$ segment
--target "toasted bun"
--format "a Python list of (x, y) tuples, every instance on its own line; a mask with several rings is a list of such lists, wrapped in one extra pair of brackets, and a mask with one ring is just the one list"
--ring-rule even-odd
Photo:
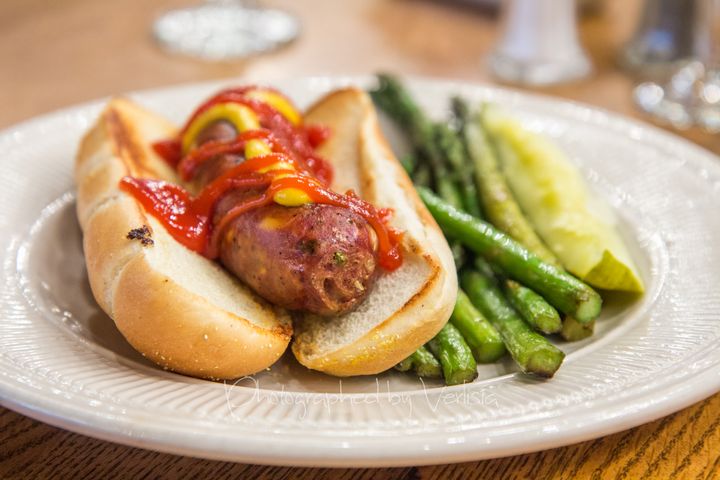
[[(75, 171), (77, 189), (77, 214), (83, 233), (83, 245), (91, 289), (99, 305), (113, 320), (126, 339), (143, 355), (165, 368), (193, 376), (216, 379), (234, 378), (260, 371), (275, 362), (286, 349), (291, 338), (292, 328), (288, 314), (261, 299), (215, 263), (187, 249), (175, 241), (158, 221), (145, 213), (139, 203), (118, 189), (119, 180), (126, 175), (178, 182), (174, 171), (151, 150), (152, 141), (174, 136), (177, 130), (165, 120), (122, 99), (111, 100), (94, 127), (85, 135), (78, 152)], [(145, 241), (128, 239), (128, 231), (145, 226), (149, 229)]]
[[(153, 141), (174, 136), (177, 130), (163, 119), (122, 99), (112, 100), (96, 124), (85, 137), (79, 149), (75, 172), (78, 189), (77, 214), (84, 233), (83, 243), (91, 289), (99, 305), (114, 321), (127, 340), (142, 354), (167, 369), (194, 376), (217, 379), (233, 378), (263, 370), (279, 358), (289, 343), (293, 331), (288, 313), (265, 302), (215, 263), (181, 246), (137, 201), (117, 188), (123, 175), (179, 182), (174, 171), (150, 149)], [(456, 297), (457, 281), (452, 256), (443, 235), (415, 193), (412, 184), (381, 135), (370, 98), (360, 90), (348, 89), (331, 94), (312, 107), (306, 122), (327, 125), (334, 134), (320, 152), (335, 165), (335, 191), (352, 190), (375, 205), (394, 209), (393, 225), (404, 231), (403, 244), (404, 263), (397, 271), (381, 274), (368, 298), (354, 312), (330, 319), (309, 315), (297, 315), (293, 353), (306, 367), (339, 376), (374, 374), (392, 367), (434, 336), (449, 318)], [(128, 239), (128, 231), (146, 226), (149, 232), (145, 241)]]
[(335, 173), (334, 189), (341, 192), (352, 189), (366, 200), (376, 205), (394, 209), (392, 225), (405, 231), (403, 239), (403, 264), (398, 270), (380, 276), (367, 300), (351, 313), (330, 319), (307, 315), (295, 321), (295, 334), (292, 350), (299, 362), (309, 368), (340, 376), (375, 374), (394, 366), (434, 336), (446, 322), (453, 308), (457, 293), (457, 278), (451, 252), (441, 231), (418, 197), (410, 180), (386, 143), (380, 131), (374, 108), (367, 94), (361, 90), (351, 88), (332, 93), (315, 104), (305, 116), (306, 122), (329, 126), (333, 134), (319, 152), (333, 164)]

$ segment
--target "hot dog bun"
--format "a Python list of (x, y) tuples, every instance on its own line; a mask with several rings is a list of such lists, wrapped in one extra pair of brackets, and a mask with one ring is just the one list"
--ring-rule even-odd
[[(115, 99), (110, 102), (95, 125), (84, 137), (77, 156), (75, 172), (78, 217), (83, 233), (83, 245), (91, 289), (99, 305), (114, 321), (120, 331), (136, 350), (162, 367), (193, 376), (217, 379), (238, 377), (264, 369), (276, 361), (288, 347), (292, 332), (289, 315), (261, 299), (215, 263), (187, 249), (175, 241), (158, 221), (147, 214), (133, 198), (118, 189), (119, 180), (126, 175), (177, 181), (174, 171), (151, 150), (151, 142), (175, 135), (176, 129), (164, 119), (123, 99)], [(139, 229), (136, 239), (128, 239), (128, 232), (148, 226), (148, 234)]]
[(296, 320), (292, 350), (299, 362), (309, 368), (338, 376), (367, 375), (381, 372), (397, 364), (434, 336), (446, 322), (453, 308), (457, 293), (457, 278), (451, 252), (441, 231), (418, 197), (409, 178), (387, 144), (380, 130), (374, 107), (368, 95), (362, 90), (349, 88), (331, 93), (312, 106), (305, 116), (305, 122), (330, 126), (333, 135), (320, 149), (320, 153), (333, 164), (335, 175), (333, 189), (340, 192), (352, 189), (362, 198), (376, 205), (394, 209), (392, 225), (405, 232), (403, 240), (404, 263), (398, 270), (382, 275), (363, 304), (350, 313), (329, 320), (307, 314)]
[[(118, 183), (125, 174), (180, 183), (174, 171), (150, 149), (152, 142), (174, 136), (177, 130), (163, 119), (123, 99), (112, 100), (92, 129), (85, 137), (78, 153), (75, 175), (78, 188), (77, 214), (84, 234), (83, 243), (91, 289), (100, 306), (114, 320), (119, 330), (138, 351), (163, 367), (186, 374), (208, 378), (234, 378), (261, 370), (272, 364), (288, 346), (293, 330), (288, 313), (265, 302), (215, 263), (183, 247), (131, 197), (118, 189)], [(306, 122), (327, 125), (333, 134), (320, 151), (334, 166), (336, 180), (333, 187), (341, 193), (351, 188), (371, 203), (395, 210), (391, 224), (405, 231), (403, 242), (404, 265), (392, 273), (383, 272), (367, 299), (352, 313), (330, 319), (297, 314), (295, 318), (295, 339), (292, 349), (297, 359), (306, 367), (339, 376), (374, 374), (390, 368), (433, 337), (444, 324), (452, 311), (457, 291), (457, 281), (451, 253), (442, 233), (415, 193), (412, 184), (381, 136), (371, 100), (361, 89), (345, 89), (326, 96), (310, 110)], [(149, 228), (151, 244), (142, 230), (137, 230), (133, 241), (127, 237), (130, 230)]]

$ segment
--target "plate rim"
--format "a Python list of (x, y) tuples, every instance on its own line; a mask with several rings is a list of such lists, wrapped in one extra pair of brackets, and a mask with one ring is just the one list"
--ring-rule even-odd
[[(714, 371), (711, 365), (702, 372), (693, 376), (693, 383), (683, 382), (682, 389), (647, 408), (641, 409), (638, 414), (631, 410), (626, 415), (635, 414), (626, 422), (626, 416), (618, 416), (614, 422), (607, 424), (601, 429), (596, 428), (600, 421), (590, 422), (571, 432), (575, 435), (545, 432), (541, 440), (535, 440), (531, 446), (511, 445), (512, 441), (506, 439), (506, 445), (501, 444), (479, 452), (471, 442), (465, 442), (460, 446), (444, 437), (445, 442), (439, 443), (431, 455), (422, 456), (423, 449), (406, 449), (400, 456), (395, 449), (390, 457), (378, 457), (378, 440), (362, 446), (342, 447), (335, 446), (333, 453), (343, 452), (343, 456), (307, 457), (299, 451), (295, 453), (292, 447), (297, 447), (297, 438), (288, 438), (278, 443), (278, 437), (253, 437), (254, 448), (240, 453), (234, 450), (220, 450), (215, 447), (199, 448), (193, 436), (186, 436), (180, 441), (168, 441), (165, 430), (151, 429), (150, 435), (135, 435), (131, 419), (120, 416), (115, 421), (98, 428), (98, 424), (89, 424), (87, 414), (83, 420), (82, 408), (62, 408), (63, 416), (40, 401), (15, 401), (7, 397), (0, 396), (0, 405), (39, 421), (100, 440), (171, 454), (189, 456), (221, 461), (280, 466), (366, 468), (434, 465), (491, 459), (543, 451), (606, 436), (656, 420), (707, 398), (718, 390), (720, 383), (720, 371)], [(397, 437), (382, 439), (380, 447), (397, 447)], [(432, 432), (425, 435), (440, 437), (442, 433)], [(279, 455), (266, 455), (274, 450), (283, 454)], [(707, 382), (708, 377), (714, 379), (715, 383)], [(328, 448), (327, 443), (316, 447)], [(100, 421), (106, 420), (98, 415)]]

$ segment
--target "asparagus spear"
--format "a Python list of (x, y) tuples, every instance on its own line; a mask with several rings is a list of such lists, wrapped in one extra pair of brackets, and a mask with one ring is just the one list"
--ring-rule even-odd
[(472, 215), (477, 216), (481, 214), (478, 202), (478, 192), (471, 175), (467, 174), (468, 169), (473, 169), (467, 160), (464, 146), (460, 138), (458, 137), (457, 132), (453, 131), (447, 123), (436, 123), (435, 128), (436, 140), (438, 148), (441, 152), (452, 170), (452, 176), (459, 189), (464, 210)]
[(399, 371), (403, 372), (407, 372), (411, 370), (413, 367), (413, 360), (412, 355), (406, 358), (397, 364), (396, 364), (394, 368)]
[(484, 267), (481, 260), (477, 271), (466, 271), (461, 277), (461, 283), (472, 301), (490, 320), (500, 333), (507, 348), (513, 358), (523, 372), (530, 373), (545, 377), (551, 377), (560, 366), (564, 358), (564, 353), (553, 345), (544, 337), (533, 331), (507, 303), (496, 284), (488, 267)]
[(422, 377), (433, 378), (442, 378), (442, 368), (440, 363), (430, 351), (425, 346), (421, 346), (418, 350), (411, 355), (414, 367), (417, 374)]
[(474, 172), (475, 180), (485, 216), (496, 227), (516, 240), (547, 263), (559, 265), (558, 261), (537, 235), (529, 222), (524, 216), (505, 180), (499, 165), (495, 150), (486, 135), (482, 123), (482, 109), (472, 113), (462, 99), (456, 97), (452, 101), (454, 110), (462, 129), (462, 134), (470, 157), (475, 167)]
[(373, 101), (405, 130), (409, 135), (412, 145), (416, 146), (420, 152), (427, 156), (429, 161), (434, 163), (439, 161), (440, 157), (434, 143), (432, 124), (402, 85), (394, 76), (380, 73), (377, 77), (379, 85), (377, 89), (370, 92)]
[(482, 313), (477, 310), (470, 300), (465, 292), (459, 289), (457, 300), (450, 321), (460, 332), (470, 348), (475, 358), (478, 363), (490, 363), (496, 361), (505, 354), (506, 350), (500, 334), (496, 329), (485, 317)]
[(586, 323), (597, 317), (600, 311), (602, 299), (594, 290), (576, 278), (564, 271), (544, 262), (511, 238), (488, 224), (453, 207), (426, 188), (418, 187), (417, 191), (431, 213), (442, 228), (444, 232), (496, 265), (511, 278), (522, 283), (540, 294), (552, 305), (562, 312), (574, 316), (580, 323)]
[(536, 330), (545, 334), (550, 334), (559, 332), (563, 326), (558, 312), (539, 295), (530, 289), (510, 279), (506, 279), (503, 283), (503, 290), (506, 297), (526, 322)]
[(579, 322), (571, 316), (567, 316), (563, 319), (562, 328), (560, 332), (563, 339), (567, 341), (578, 341), (587, 338), (593, 334), (595, 321), (592, 321), (584, 324)]
[(427, 345), (432, 353), (438, 358), (442, 366), (443, 374), (446, 384), (451, 385), (470, 382), (477, 377), (477, 364), (469, 347), (456, 327), (452, 323), (447, 323), (439, 333), (434, 338), (429, 341)]
[(415, 185), (430, 187), (432, 182), (432, 173), (429, 166), (425, 163), (419, 163), (416, 155), (409, 153), (400, 158), (401, 163)]
[(394, 368), (402, 372), (408, 372), (413, 369), (414, 369), (418, 376), (432, 378), (442, 378), (442, 369), (440, 363), (426, 347), (422, 346), (412, 354), (397, 364)]
[(420, 157), (426, 160), (433, 174), (436, 191), (448, 202), (457, 208), (464, 208), (462, 194), (457, 188), (444, 160), (441, 151), (436, 144), (435, 133), (436, 129), (430, 121), (398, 80), (390, 75), (380, 74), (378, 77), (379, 85), (378, 89), (370, 92), (373, 101), (391, 117), (397, 124), (403, 128)]
[(559, 333), (563, 324), (558, 311), (541, 296), (532, 290), (517, 282), (511, 279), (507, 278), (503, 271), (493, 264), (487, 264), (495, 275), (505, 297), (509, 302), (526, 322), (537, 331), (544, 334)]

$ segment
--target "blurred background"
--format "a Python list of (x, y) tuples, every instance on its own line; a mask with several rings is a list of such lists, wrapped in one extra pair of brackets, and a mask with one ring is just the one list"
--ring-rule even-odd
[[(720, 87), (708, 81), (701, 64), (689, 62), (690, 57), (713, 60), (717, 26), (697, 21), (717, 9), (718, 0), (584, 0), (576, 7), (574, 0), (433, 0), (273, 0), (249, 2), (186, 0), (121, 0), (110, 2), (86, 0), (3, 0), (0, 5), (0, 128), (53, 109), (124, 91), (230, 77), (259, 81), (307, 75), (365, 74), (386, 70), (401, 74), (440, 77), (472, 82), (500, 84), (584, 102), (645, 120), (657, 122), (720, 154), (720, 137), (715, 133)], [(272, 31), (270, 44), (279, 43), (279, 47), (265, 51), (256, 43), (246, 47), (256, 52), (246, 57), (235, 39), (223, 48), (223, 40), (209, 38), (200, 30), (218, 22), (236, 24), (244, 19), (228, 14), (229, 7), (255, 10), (247, 28), (268, 25), (259, 31)], [(700, 95), (711, 117), (702, 129), (684, 110), (692, 107), (682, 95)], [(269, 18), (256, 16), (258, 7), (287, 13), (291, 17)], [(178, 30), (183, 38), (199, 42), (200, 48), (176, 43)], [(691, 63), (679, 80), (671, 75)], [(647, 80), (655, 81), (638, 91), (634, 88)], [(678, 97), (682, 105), (665, 105)], [(177, 53), (195, 48), (194, 54)], [(175, 17), (161, 16), (172, 11)]]

